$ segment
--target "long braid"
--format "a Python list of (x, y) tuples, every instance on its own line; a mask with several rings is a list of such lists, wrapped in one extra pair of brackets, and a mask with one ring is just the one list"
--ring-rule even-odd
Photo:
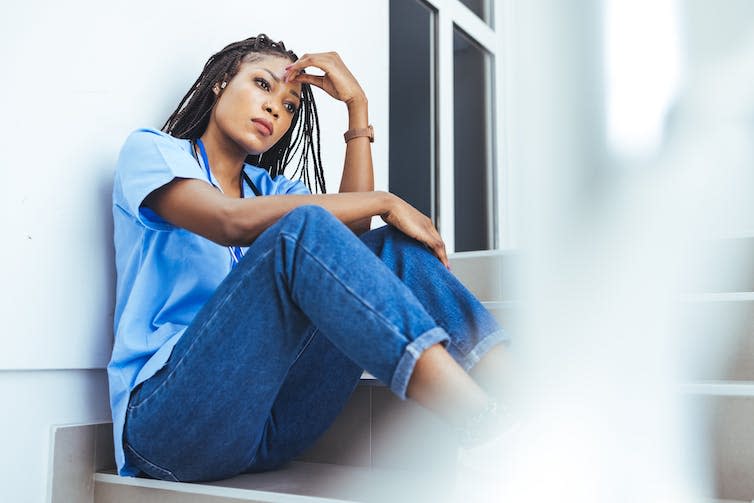
[[(254, 60), (257, 55), (270, 55), (286, 57), (293, 62), (298, 60), (296, 54), (285, 48), (283, 41), (273, 42), (264, 33), (260, 35), (230, 44), (209, 58), (204, 67), (202, 72), (163, 126), (161, 130), (178, 138), (193, 139), (199, 138), (207, 128), (212, 108), (217, 99), (211, 88), (216, 84), (223, 81), (229, 81), (237, 72), (242, 62)], [(310, 84), (302, 84), (301, 103), (292, 120), (290, 128), (277, 143), (261, 155), (248, 155), (245, 162), (266, 169), (272, 178), (283, 173), (286, 167), (295, 157), (299, 156), (295, 169), (290, 178), (297, 177), (305, 183), (311, 192), (326, 192), (320, 149), (320, 128), (316, 106)], [(309, 174), (310, 166), (314, 173), (315, 184), (312, 188)]]

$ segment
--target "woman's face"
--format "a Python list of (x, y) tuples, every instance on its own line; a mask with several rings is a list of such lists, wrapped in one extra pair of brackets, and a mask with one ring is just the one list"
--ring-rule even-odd
[(288, 58), (264, 55), (255, 61), (241, 63), (237, 73), (226, 85), (224, 89), (214, 88), (215, 93), (219, 96), (212, 112), (212, 118), (220, 130), (249, 154), (260, 154), (272, 147), (289, 130), (293, 118), (301, 103), (301, 84), (284, 82), (285, 66), (292, 63)]

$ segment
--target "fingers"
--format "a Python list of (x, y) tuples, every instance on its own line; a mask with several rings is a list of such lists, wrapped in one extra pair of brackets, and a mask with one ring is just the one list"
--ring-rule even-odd
[[(332, 97), (350, 105), (358, 98), (365, 95), (358, 82), (345, 65), (338, 54), (334, 52), (306, 54), (296, 61), (285, 67), (284, 81), (288, 83), (293, 81), (313, 85), (323, 90)], [(306, 68), (311, 66), (323, 71), (325, 75), (311, 75), (303, 73)]]
[(381, 216), (388, 224), (394, 225), (402, 231), (422, 243), (437, 257), (448, 270), (450, 270), (450, 265), (446, 249), (445, 244), (431, 219), (424, 215), (404, 201), (397, 199), (402, 203), (398, 207), (398, 214), (402, 211), (407, 211), (407, 217), (395, 216), (390, 212)]
[(324, 87), (324, 76), (313, 75), (301, 73), (292, 77), (286, 77), (288, 82), (296, 82), (304, 84), (308, 84), (313, 85), (321, 89), (325, 88)]
[(286, 82), (290, 81), (295, 76), (308, 67), (311, 66), (318, 68), (326, 73), (330, 71), (338, 65), (344, 65), (338, 54), (334, 52), (323, 53), (305, 54), (295, 62), (286, 67)]
[(430, 219), (426, 217), (425, 226), (425, 234), (429, 234), (427, 238), (422, 240), (427, 248), (441, 261), (446, 268), (450, 270), (450, 265), (444, 241), (442, 239), (439, 233)]
[(436, 255), (447, 269), (449, 270), (451, 269), (444, 242), (440, 241), (435, 250)]
[[(428, 246), (436, 257), (440, 260), (447, 269), (450, 269), (450, 265), (446, 250), (445, 245), (443, 241), (437, 233), (437, 236)], [(435, 229), (435, 234), (437, 232)]]

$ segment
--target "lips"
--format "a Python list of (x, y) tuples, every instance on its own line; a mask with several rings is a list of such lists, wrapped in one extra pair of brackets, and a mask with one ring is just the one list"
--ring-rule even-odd
[(256, 126), (259, 131), (266, 136), (273, 135), (273, 128), (272, 123), (264, 119), (252, 119), (252, 121)]

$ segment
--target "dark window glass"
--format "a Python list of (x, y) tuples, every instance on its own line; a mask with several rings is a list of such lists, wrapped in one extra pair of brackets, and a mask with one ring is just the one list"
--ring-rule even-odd
[(434, 64), (434, 12), (423, 2), (415, 0), (390, 0), (390, 86), (389, 191), (404, 199), (426, 215), (434, 219), (433, 197), (434, 191), (434, 101)]
[(454, 34), (454, 194), (455, 220), (455, 251), (465, 251), (490, 249), (492, 245), (492, 237), (490, 231), (492, 214), (490, 190), (493, 181), (491, 176), (488, 138), (490, 126), (488, 109), (491, 105), (488, 101), (489, 73), (489, 55), (461, 31), (456, 28)]
[(486, 22), (491, 25), (491, 18), (492, 4), (493, 0), (461, 0), (461, 3), (467, 7), (475, 14), (480, 18)]

